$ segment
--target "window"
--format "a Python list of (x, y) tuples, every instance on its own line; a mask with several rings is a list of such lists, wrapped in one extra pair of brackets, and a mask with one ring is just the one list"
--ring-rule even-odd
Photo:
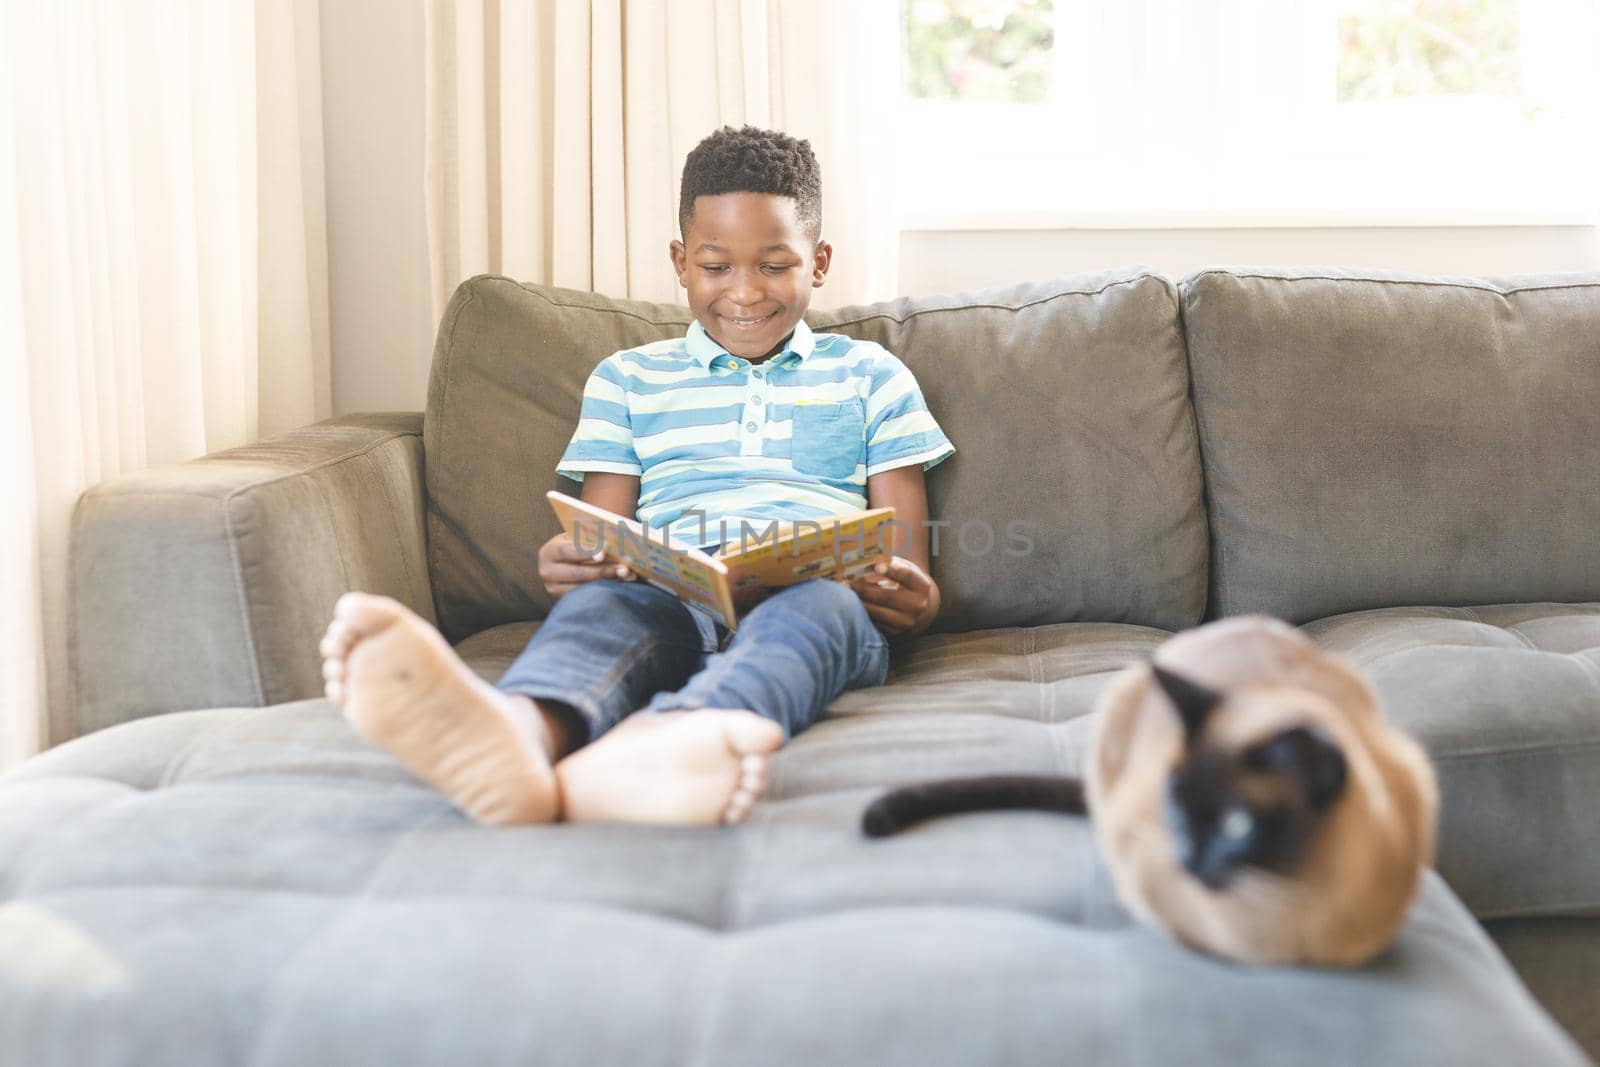
[(909, 228), (976, 227), (1545, 223), (1592, 224), (1600, 220), (1600, 173), (1596, 145), (1600, 21), (1594, 0), (902, 0), (903, 223)]
[(917, 100), (956, 100), (1038, 104), (1046, 101), (1053, 78), (1055, 24), (1052, 0), (904, 0), (905, 92)]
[(907, 222), (919, 213), (943, 214), (985, 202), (981, 193), (1001, 177), (1008, 196), (1020, 195), (1032, 203), (1050, 201), (1052, 173), (1065, 161), (1095, 159), (1103, 153), (1098, 4), (1060, 0), (903, 0), (902, 164)]
[[(1482, 100), (1486, 98), (1520, 98), (1525, 95), (1520, 44), (1521, 26), (1516, 0), (1476, 0), (1467, 4), (1454, 0), (1369, 0), (1336, 5), (1336, 98), (1340, 103), (1455, 97)], [(1319, 27), (1319, 36), (1325, 36), (1325, 27)]]

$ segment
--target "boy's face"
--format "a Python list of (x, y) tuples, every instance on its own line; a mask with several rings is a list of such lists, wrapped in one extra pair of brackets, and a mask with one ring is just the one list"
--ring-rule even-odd
[(827, 241), (812, 242), (798, 220), (794, 198), (768, 194), (741, 192), (697, 197), (685, 240), (670, 242), (671, 257), (681, 285), (686, 288), (691, 311), (713, 339), (731, 354), (757, 361), (778, 351), (808, 308), (812, 289), (822, 286), (832, 254)]

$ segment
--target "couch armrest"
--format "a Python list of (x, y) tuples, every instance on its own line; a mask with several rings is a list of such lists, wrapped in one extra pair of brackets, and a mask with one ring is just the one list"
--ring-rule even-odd
[(351, 589), (390, 594), (430, 620), (435, 618), (425, 552), (422, 414), (347, 415), (182, 464), (111, 479), (84, 492), (75, 509), (71, 537), (68, 646), (76, 699), (68, 717), (73, 736), (128, 720), (173, 710), (266, 705), (322, 694), (318, 643), (338, 596)]

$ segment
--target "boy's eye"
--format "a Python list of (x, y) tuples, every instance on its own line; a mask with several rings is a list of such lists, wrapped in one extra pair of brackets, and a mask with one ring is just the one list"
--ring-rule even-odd
[[(762, 270), (767, 273), (772, 274), (782, 273), (791, 269), (791, 265), (767, 263), (762, 265)], [(731, 268), (725, 264), (702, 264), (702, 269), (710, 273), (725, 273)]]

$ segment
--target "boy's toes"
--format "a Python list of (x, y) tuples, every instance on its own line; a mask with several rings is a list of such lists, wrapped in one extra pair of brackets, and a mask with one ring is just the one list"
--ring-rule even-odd
[(730, 825), (743, 822), (766, 787), (768, 755), (781, 747), (785, 739), (784, 731), (776, 722), (742, 710), (738, 714), (726, 716), (722, 725), (725, 742), (730, 750), (740, 756), (737, 785), (723, 812), (723, 822)]
[(319, 644), (319, 653), (325, 657), (342, 657), (348, 654), (355, 641), (355, 635), (344, 622), (335, 617), (330, 623)]
[(730, 825), (740, 823), (747, 818), (754, 805), (756, 797), (742, 788), (736, 790), (723, 814), (723, 823)]
[(340, 624), (350, 632), (352, 640), (356, 638), (370, 636), (394, 622), (405, 609), (394, 598), (359, 592), (346, 592), (335, 604), (333, 625)]
[(766, 758), (758, 755), (746, 755), (741, 761), (739, 789), (758, 798), (763, 792), (766, 782)]
[(730, 750), (741, 756), (764, 757), (781, 747), (785, 739), (784, 730), (775, 722), (747, 711), (740, 714), (727, 716), (722, 723), (725, 740)]
[(325, 682), (324, 692), (327, 699), (336, 705), (341, 705), (343, 698), (343, 682), (335, 680), (330, 680)]
[(738, 783), (723, 813), (722, 821), (726, 824), (735, 824), (743, 821), (749, 814), (765, 790), (767, 773), (767, 758), (761, 755), (751, 754), (741, 758)]
[[(319, 642), (318, 649), (323, 659), (323, 675), (326, 682), (332, 684), (344, 681), (345, 663), (359, 641), (377, 634), (401, 618), (406, 609), (392, 598), (357, 592), (342, 594), (336, 604), (333, 616)], [(331, 691), (327, 691), (329, 700), (339, 700)]]

